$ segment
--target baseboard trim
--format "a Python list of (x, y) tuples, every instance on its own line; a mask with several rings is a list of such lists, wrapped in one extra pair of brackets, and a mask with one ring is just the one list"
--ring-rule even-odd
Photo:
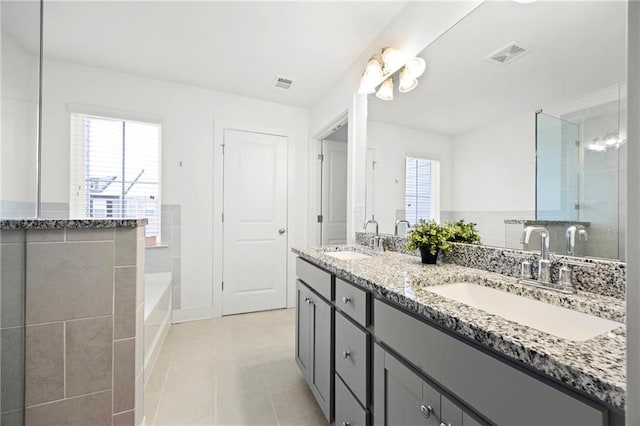
[(175, 310), (173, 312), (172, 319), (172, 323), (174, 324), (186, 322), (206, 319), (210, 319), (215, 317), (214, 310), (213, 306), (205, 306), (203, 307), (198, 307)]

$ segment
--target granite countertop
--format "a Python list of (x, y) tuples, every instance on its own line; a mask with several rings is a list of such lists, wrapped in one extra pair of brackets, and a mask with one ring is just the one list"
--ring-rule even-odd
[(0, 229), (62, 229), (66, 228), (83, 229), (111, 228), (130, 227), (137, 227), (146, 225), (149, 220), (145, 218), (135, 219), (131, 219), (20, 219), (0, 220)]
[[(625, 375), (625, 327), (621, 327), (583, 342), (566, 340), (502, 318), (427, 291), (424, 287), (457, 282), (473, 282), (624, 323), (625, 315), (625, 305), (623, 300), (585, 292), (567, 295), (519, 284), (517, 278), (451, 264), (435, 265), (425, 265), (416, 257), (393, 252), (374, 252), (363, 246), (333, 246), (331, 247), (293, 249), (294, 253), (340, 277), (371, 291), (480, 344), (617, 408), (625, 409), (626, 382)], [(354, 260), (341, 260), (328, 256), (326, 251), (352, 250), (374, 255), (370, 258)]]

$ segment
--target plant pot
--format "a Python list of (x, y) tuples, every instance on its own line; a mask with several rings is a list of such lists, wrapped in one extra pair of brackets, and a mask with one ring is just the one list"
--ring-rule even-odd
[(427, 264), (436, 264), (438, 256), (438, 253), (434, 254), (431, 253), (429, 249), (425, 248), (420, 248), (421, 257), (422, 259), (422, 263)]

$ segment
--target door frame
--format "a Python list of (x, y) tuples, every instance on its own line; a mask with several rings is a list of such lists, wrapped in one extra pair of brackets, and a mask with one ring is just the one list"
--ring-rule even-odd
[(278, 136), (286, 138), (287, 162), (287, 197), (286, 244), (287, 248), (286, 265), (286, 281), (287, 307), (291, 304), (290, 296), (292, 284), (295, 290), (295, 283), (291, 283), (289, 255), (292, 241), (290, 237), (294, 225), (291, 221), (291, 186), (290, 182), (294, 174), (292, 170), (293, 161), (292, 144), (292, 131), (280, 128), (257, 125), (238, 121), (218, 119), (213, 118), (213, 140), (214, 144), (213, 155), (213, 191), (212, 198), (213, 202), (211, 224), (212, 222), (212, 240), (213, 244), (212, 257), (212, 295), (213, 317), (221, 317), (223, 300), (222, 289), (224, 258), (224, 229), (222, 219), (222, 214), (224, 210), (224, 159), (223, 154), (224, 130), (234, 130)]
[[(322, 166), (319, 157), (322, 153), (322, 142), (337, 129), (337, 126), (349, 125), (349, 110), (344, 110), (325, 125), (312, 137), (311, 162), (309, 173), (311, 184), (310, 198), (309, 202), (311, 210), (311, 216), (310, 220), (313, 225), (311, 226), (312, 232), (309, 239), (309, 244), (316, 245), (322, 245), (322, 240), (321, 238), (322, 224), (317, 222), (317, 216), (322, 214)], [(348, 146), (351, 138), (348, 136)]]

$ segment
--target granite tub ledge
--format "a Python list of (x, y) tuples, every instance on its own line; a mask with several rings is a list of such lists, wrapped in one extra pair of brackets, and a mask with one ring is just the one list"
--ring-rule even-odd
[(0, 229), (4, 230), (13, 229), (23, 229), (27, 230), (40, 229), (92, 229), (115, 228), (132, 228), (144, 226), (148, 223), (148, 219), (144, 218), (131, 218), (127, 219), (18, 219), (0, 220)]
[[(374, 252), (360, 246), (329, 247), (293, 249), (300, 257), (391, 302), (482, 346), (518, 362), (529, 368), (620, 410), (624, 410), (626, 402), (625, 349), (625, 326), (583, 342), (569, 341), (440, 296), (425, 290), (427, 286), (459, 282), (471, 282), (500, 289), (610, 319), (624, 320), (624, 302), (618, 299), (580, 291), (575, 295), (562, 295), (546, 290), (536, 290), (518, 283), (516, 278), (451, 264), (423, 265), (417, 257), (391, 252)], [(326, 251), (353, 250), (372, 253), (371, 259), (341, 260), (327, 255)]]

